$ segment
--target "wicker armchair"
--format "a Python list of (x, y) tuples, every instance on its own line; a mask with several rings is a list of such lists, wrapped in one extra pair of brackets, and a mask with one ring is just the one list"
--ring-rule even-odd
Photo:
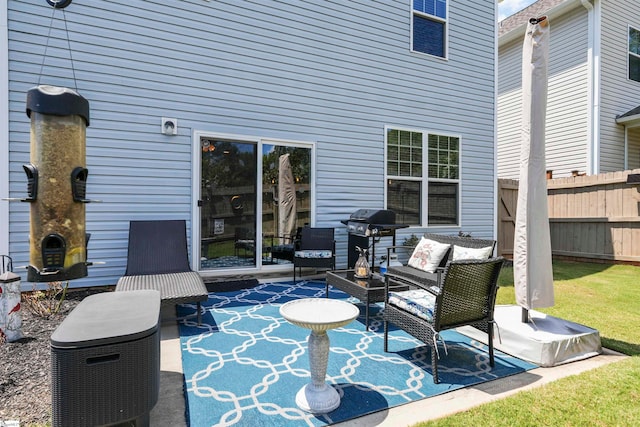
[(294, 284), (296, 281), (296, 266), (301, 271), (302, 267), (324, 268), (333, 270), (335, 267), (335, 249), (334, 228), (303, 227), (300, 231), (300, 238), (297, 244), (293, 259), (294, 271)]
[[(440, 331), (470, 325), (488, 333), (488, 339), (490, 366), (494, 367), (493, 330), (493, 321), (498, 276), (504, 261), (502, 257), (485, 260), (468, 260), (452, 261), (438, 276), (441, 282), (434, 286), (430, 281), (422, 282), (408, 281), (387, 271), (386, 284), (385, 308), (383, 313), (384, 325), (384, 351), (388, 352), (388, 322), (392, 323), (431, 347), (432, 370), (434, 383), (438, 383), (438, 356), (437, 341)], [(413, 290), (398, 292), (389, 292), (389, 287), (399, 284), (411, 285)]]

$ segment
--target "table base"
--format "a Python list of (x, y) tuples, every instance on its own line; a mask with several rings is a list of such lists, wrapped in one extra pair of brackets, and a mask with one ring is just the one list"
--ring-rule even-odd
[(296, 403), (300, 409), (313, 414), (322, 414), (330, 412), (339, 407), (340, 403), (340, 398), (339, 394), (332, 386), (325, 384), (319, 387), (315, 386), (313, 383), (309, 383), (301, 388), (296, 395)]
[(340, 403), (340, 398), (338, 392), (332, 387), (328, 385), (325, 381), (330, 345), (329, 337), (326, 331), (318, 331), (312, 330), (308, 339), (308, 350), (310, 366), (311, 382), (300, 389), (296, 396), (296, 404), (303, 410), (315, 414), (330, 412), (338, 407)]

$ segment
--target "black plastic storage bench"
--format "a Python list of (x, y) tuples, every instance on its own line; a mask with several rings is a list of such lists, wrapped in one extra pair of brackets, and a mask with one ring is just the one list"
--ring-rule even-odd
[(158, 401), (160, 373), (160, 334), (159, 327), (160, 305), (160, 292), (156, 290), (140, 290), (127, 292), (107, 292), (89, 296), (79, 303), (51, 335), (52, 369), (52, 410), (53, 426), (100, 426), (128, 422), (138, 426), (149, 425), (149, 413)]

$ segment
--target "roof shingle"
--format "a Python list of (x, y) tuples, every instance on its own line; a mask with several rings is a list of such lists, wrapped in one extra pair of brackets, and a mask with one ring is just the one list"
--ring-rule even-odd
[(531, 18), (535, 18), (539, 17), (552, 8), (567, 0), (539, 0), (526, 8), (510, 16), (499, 22), (498, 36), (501, 36), (519, 27), (527, 22)]
[(617, 116), (617, 119), (619, 119), (633, 116), (638, 115), (640, 114), (640, 106), (637, 107), (621, 115)]

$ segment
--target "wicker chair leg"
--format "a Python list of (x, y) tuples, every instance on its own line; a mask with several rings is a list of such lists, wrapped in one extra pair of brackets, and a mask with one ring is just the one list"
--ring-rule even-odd
[(198, 326), (200, 326), (202, 322), (201, 306), (201, 302), (198, 301), (197, 304), (197, 322)]
[(489, 321), (487, 327), (488, 341), (488, 345), (490, 362), (490, 366), (493, 367), (495, 366), (494, 353), (494, 348), (493, 344), (494, 336), (494, 321)]
[(384, 325), (384, 338), (383, 343), (384, 341), (384, 348), (383, 346), (384, 352), (388, 352), (388, 321), (385, 320), (383, 323)]
[(432, 368), (433, 380), (436, 385), (440, 382), (438, 374), (438, 365), (437, 367), (438, 359), (437, 352), (435, 347), (430, 345), (431, 349)]

